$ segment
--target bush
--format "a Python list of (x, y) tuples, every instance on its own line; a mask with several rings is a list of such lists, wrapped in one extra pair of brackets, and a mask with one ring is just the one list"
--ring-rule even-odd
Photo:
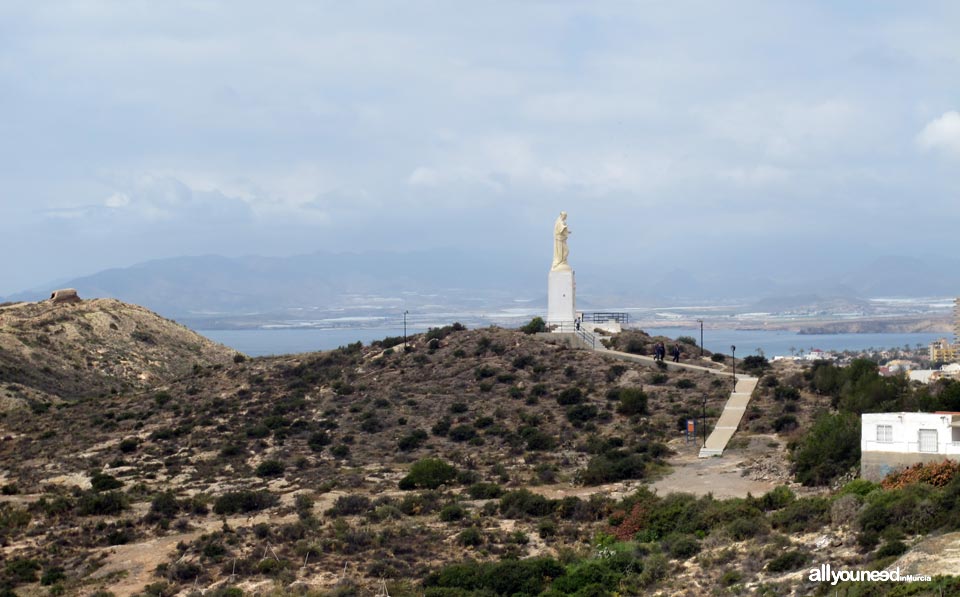
[(408, 490), (419, 488), (435, 489), (454, 480), (458, 474), (455, 467), (439, 459), (422, 459), (413, 464), (409, 472), (399, 483), (399, 489)]
[(398, 442), (398, 447), (400, 450), (405, 452), (414, 450), (423, 445), (428, 438), (428, 434), (424, 431), (419, 429), (413, 431), (409, 434), (401, 438)]
[(772, 515), (771, 520), (774, 527), (790, 533), (811, 532), (819, 530), (830, 524), (830, 503), (827, 499), (819, 497), (807, 497), (793, 501)]
[(135, 437), (130, 437), (122, 440), (119, 444), (119, 448), (121, 452), (126, 454), (134, 452), (138, 448), (139, 444), (139, 439)]
[(630, 479), (642, 479), (645, 475), (645, 463), (643, 457), (637, 454), (631, 454), (623, 450), (611, 450), (603, 454), (595, 456), (589, 461), (587, 468), (581, 471), (581, 479), (585, 485), (596, 485)]
[(37, 571), (41, 568), (40, 563), (33, 559), (21, 558), (15, 558), (10, 560), (4, 565), (4, 574), (16, 584), (36, 582), (37, 578)]
[(82, 516), (93, 515), (115, 515), (121, 513), (127, 506), (127, 497), (118, 492), (113, 491), (104, 493), (84, 493), (79, 499), (77, 508), (78, 514)]
[(851, 414), (836, 414), (824, 413), (816, 419), (810, 430), (797, 445), (792, 454), (794, 471), (797, 480), (805, 486), (824, 485), (828, 484), (859, 464), (860, 456), (860, 422), (858, 416)]
[(807, 556), (805, 553), (795, 550), (784, 553), (770, 561), (767, 565), (767, 570), (771, 572), (787, 572), (795, 570), (803, 566), (807, 560)]
[(572, 387), (564, 390), (557, 395), (557, 404), (564, 406), (569, 406), (579, 404), (585, 399), (580, 388), (576, 387)]
[(445, 436), (449, 433), (452, 423), (450, 419), (446, 417), (443, 417), (432, 426), (431, 431), (433, 435), (441, 437)]
[(495, 483), (481, 482), (480, 483), (476, 483), (467, 488), (467, 492), (472, 499), (495, 499), (501, 497), (503, 494), (503, 490), (501, 486)]
[(367, 513), (371, 508), (371, 501), (368, 497), (360, 495), (345, 495), (337, 498), (334, 504), (325, 514), (332, 516), (339, 516), (358, 515)]
[(442, 508), (439, 514), (439, 519), (444, 522), (450, 522), (462, 520), (467, 514), (466, 508), (459, 504), (454, 503), (446, 505)]
[(123, 487), (123, 483), (111, 475), (100, 472), (95, 472), (91, 477), (91, 487), (94, 492), (102, 492), (120, 488)]
[(482, 544), (484, 539), (483, 534), (477, 527), (469, 527), (460, 533), (457, 537), (457, 543), (463, 546), (478, 546)]
[(308, 440), (308, 447), (315, 452), (321, 452), (324, 446), (329, 445), (332, 441), (330, 436), (324, 429), (311, 434)]
[(691, 389), (696, 387), (696, 384), (692, 380), (686, 379), (680, 379), (675, 382), (675, 386), (679, 389)]
[(888, 557), (894, 557), (899, 556), (906, 552), (908, 548), (902, 541), (894, 540), (883, 545), (878, 549), (875, 555), (877, 559)]
[(166, 519), (171, 518), (177, 514), (180, 510), (180, 506), (173, 492), (168, 491), (155, 495), (151, 502), (150, 512), (158, 516)]
[(542, 333), (546, 331), (546, 325), (544, 320), (541, 317), (537, 316), (532, 318), (530, 322), (520, 328), (523, 333), (528, 334)]
[(757, 355), (751, 355), (742, 359), (741, 364), (742, 370), (757, 375), (761, 374), (766, 369), (770, 367), (769, 361), (765, 357)]
[(725, 360), (725, 355), (718, 353), (713, 353), (710, 358), (711, 358), (711, 361), (716, 362), (724, 362)]
[(567, 419), (575, 426), (579, 426), (588, 421), (597, 417), (598, 413), (597, 407), (591, 404), (580, 404), (569, 407), (566, 412)]
[(248, 513), (262, 510), (270, 507), (274, 505), (279, 501), (278, 497), (267, 491), (240, 490), (226, 493), (217, 498), (214, 504), (213, 511), (217, 514), (229, 514)]
[(256, 475), (263, 478), (270, 478), (282, 476), (286, 467), (282, 462), (275, 460), (265, 460), (258, 465), (255, 472)]
[(468, 441), (474, 438), (477, 434), (476, 430), (473, 426), (464, 424), (450, 429), (449, 434), (450, 439), (456, 442), (461, 442)]
[(778, 433), (787, 433), (796, 430), (799, 425), (797, 418), (791, 414), (786, 414), (780, 416), (774, 420), (773, 425), (774, 430)]
[(620, 403), (617, 409), (618, 413), (628, 416), (648, 414), (648, 395), (639, 388), (623, 388), (618, 391), (617, 396)]
[(505, 493), (500, 501), (500, 512), (504, 518), (513, 519), (521, 518), (525, 516), (539, 517), (546, 516), (552, 513), (554, 509), (554, 504), (548, 499), (541, 495), (533, 493), (526, 489), (522, 489)]
[(700, 546), (696, 538), (689, 534), (673, 533), (663, 539), (662, 544), (665, 551), (674, 559), (687, 559), (697, 554), (700, 550)]

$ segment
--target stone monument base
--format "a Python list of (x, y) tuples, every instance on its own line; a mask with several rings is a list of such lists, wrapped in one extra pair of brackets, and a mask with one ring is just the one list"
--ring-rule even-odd
[(575, 304), (575, 281), (573, 269), (566, 269), (550, 270), (548, 280), (548, 309), (546, 322), (548, 326), (554, 325), (559, 327), (556, 331), (572, 332), (576, 317)]

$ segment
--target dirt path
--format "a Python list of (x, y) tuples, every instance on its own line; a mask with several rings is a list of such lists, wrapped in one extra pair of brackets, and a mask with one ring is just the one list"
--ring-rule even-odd
[(681, 442), (670, 446), (679, 452), (667, 462), (674, 468), (670, 474), (652, 484), (652, 488), (661, 495), (673, 492), (685, 492), (700, 495), (712, 494), (716, 498), (746, 497), (748, 493), (757, 496), (789, 482), (789, 470), (784, 447), (775, 436), (767, 435), (744, 436), (745, 446), (729, 446), (722, 458), (699, 458), (696, 447), (686, 446)]

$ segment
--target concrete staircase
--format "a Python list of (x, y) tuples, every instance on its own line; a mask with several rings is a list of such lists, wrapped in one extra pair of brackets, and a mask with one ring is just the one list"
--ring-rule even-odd
[[(734, 388), (713, 430), (699, 453), (700, 457), (720, 456), (737, 429), (750, 400), (752, 394), (759, 380), (754, 377), (737, 374)], [(651, 357), (607, 349), (591, 332), (580, 331), (576, 333), (546, 333), (537, 335), (545, 338), (562, 339), (568, 342), (572, 347), (592, 350), (606, 357), (632, 362), (656, 368), (657, 362)], [(682, 362), (678, 364), (666, 359), (665, 363), (667, 370), (693, 370), (728, 378), (733, 378), (732, 372)]]
[(728, 400), (713, 430), (699, 453), (700, 457), (720, 456), (737, 429), (750, 400), (752, 394), (758, 382), (758, 378), (738, 375), (735, 387)]

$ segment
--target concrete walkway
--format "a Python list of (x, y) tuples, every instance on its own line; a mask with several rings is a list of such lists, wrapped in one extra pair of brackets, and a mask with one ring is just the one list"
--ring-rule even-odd
[[(738, 427), (759, 379), (754, 377), (737, 373), (735, 386), (713, 430), (707, 439), (705, 446), (700, 451), (699, 456), (703, 458), (721, 455)], [(563, 338), (573, 346), (593, 351), (610, 358), (633, 362), (651, 367), (657, 367), (656, 361), (651, 357), (607, 349), (598, 338), (590, 338), (593, 334), (585, 331), (579, 334), (567, 333), (551, 333), (537, 334), (542, 337)], [(718, 369), (681, 362), (663, 361), (668, 371), (685, 370), (692, 370), (719, 376), (732, 377), (733, 372), (723, 369)]]
[(700, 451), (699, 455), (701, 458), (721, 455), (738, 427), (754, 390), (758, 382), (758, 378), (746, 376), (737, 375), (736, 385), (704, 447)]

